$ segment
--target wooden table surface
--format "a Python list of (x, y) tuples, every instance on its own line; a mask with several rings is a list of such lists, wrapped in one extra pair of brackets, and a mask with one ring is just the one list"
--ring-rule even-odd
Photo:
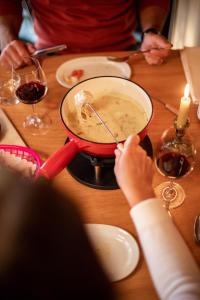
[[(159, 66), (151, 66), (146, 63), (142, 57), (134, 57), (130, 62), (132, 70), (132, 75), (131, 79), (145, 88), (148, 93), (152, 96), (154, 107), (154, 118), (148, 133), (154, 148), (155, 149), (160, 136), (165, 129), (172, 125), (174, 119), (174, 115), (164, 108), (165, 107), (154, 98), (158, 98), (172, 105), (177, 109), (179, 108), (180, 99), (183, 93), (186, 82), (178, 51), (173, 51), (171, 55), (165, 63)], [(43, 61), (43, 67), (47, 76), (49, 89), (45, 99), (36, 105), (37, 112), (47, 111), (53, 120), (53, 125), (50, 131), (44, 136), (31, 136), (25, 132), (21, 125), (24, 118), (31, 110), (31, 106), (22, 104), (10, 107), (3, 107), (23, 138), (29, 146), (37, 151), (44, 160), (47, 157), (64, 144), (66, 138), (66, 134), (62, 126), (59, 114), (59, 109), (60, 103), (67, 90), (67, 89), (59, 85), (55, 77), (55, 73), (58, 66), (64, 62), (78, 56), (72, 55), (46, 57)], [(74, 199), (84, 216), (84, 222), (89, 223), (99, 223), (115, 225), (125, 229), (138, 239), (136, 231), (129, 216), (129, 208), (120, 189), (108, 191), (93, 189), (79, 183), (69, 175), (65, 169), (55, 178), (55, 184), (65, 193), (73, 194)], [(178, 180), (183, 187), (186, 193), (186, 198), (184, 204), (180, 207), (172, 210), (173, 218), (182, 235), (192, 252), (196, 260), (200, 263), (200, 247), (195, 244), (193, 236), (193, 227), (195, 216), (200, 213), (200, 122), (196, 116), (197, 106), (192, 105), (190, 113), (191, 124), (189, 129), (196, 143), (197, 153), (197, 160), (194, 171), (183, 179)], [(144, 258), (141, 252), (140, 261), (135, 271), (128, 277), (114, 284), (114, 286), (118, 291), (119, 299), (124, 300), (140, 299), (145, 300), (158, 299), (150, 278)], [(155, 186), (166, 179), (155, 171), (154, 182)], [(112, 53), (116, 55), (122, 55), (126, 53)]]

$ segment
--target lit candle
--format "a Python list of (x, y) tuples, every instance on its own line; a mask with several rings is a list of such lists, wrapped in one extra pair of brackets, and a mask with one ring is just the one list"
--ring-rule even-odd
[(189, 95), (189, 85), (188, 83), (185, 87), (184, 93), (184, 97), (181, 98), (180, 106), (178, 115), (177, 120), (177, 128), (179, 129), (184, 128), (185, 124), (186, 125), (188, 117), (190, 106), (191, 101)]

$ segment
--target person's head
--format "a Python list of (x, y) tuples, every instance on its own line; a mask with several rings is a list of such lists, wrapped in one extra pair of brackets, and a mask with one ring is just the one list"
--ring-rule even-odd
[(55, 189), (51, 183), (42, 178), (35, 182), (21, 178), (12, 173), (6, 171), (4, 174), (5, 182), (0, 187), (0, 289), (1, 299), (77, 299), (81, 298), (92, 299), (112, 299), (112, 291), (108, 280), (91, 246), (82, 224), (80, 215), (73, 202)]

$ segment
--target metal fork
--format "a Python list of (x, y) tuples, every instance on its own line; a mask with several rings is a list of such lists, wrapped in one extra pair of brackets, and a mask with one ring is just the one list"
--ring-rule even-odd
[(40, 49), (37, 50), (30, 56), (35, 57), (46, 55), (52, 53), (56, 53), (60, 51), (62, 51), (66, 49), (67, 49), (67, 45), (63, 44), (59, 45), (51, 47)]
[(153, 50), (161, 50), (165, 48), (159, 48), (155, 47), (157, 48), (153, 48), (146, 50), (138, 50), (132, 51), (129, 55), (121, 57), (117, 57), (109, 56), (106, 58), (111, 61), (118, 62), (124, 62), (128, 60), (129, 60), (129, 58), (133, 55), (135, 55), (147, 53)]

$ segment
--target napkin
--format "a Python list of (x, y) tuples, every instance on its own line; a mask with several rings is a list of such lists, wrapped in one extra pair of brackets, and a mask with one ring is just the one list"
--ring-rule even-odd
[(15, 128), (2, 109), (0, 109), (0, 121), (1, 129), (0, 140), (0, 144), (6, 144), (13, 145), (26, 146), (25, 142), (24, 141)]

